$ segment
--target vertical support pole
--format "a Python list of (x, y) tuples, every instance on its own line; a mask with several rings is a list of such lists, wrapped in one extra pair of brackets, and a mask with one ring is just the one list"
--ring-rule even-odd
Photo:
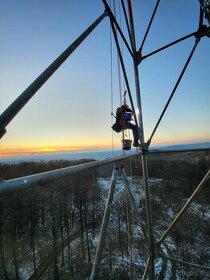
[(127, 0), (128, 6), (129, 16), (130, 26), (131, 40), (133, 52), (133, 58), (134, 74), (136, 90), (136, 96), (138, 111), (138, 118), (139, 130), (140, 138), (142, 145), (144, 142), (144, 132), (143, 125), (142, 108), (141, 104), (140, 85), (139, 80), (138, 61), (136, 47), (135, 33), (134, 28), (133, 17), (131, 1), (129, 0)]
[[(150, 270), (150, 280), (153, 280), (155, 277), (155, 250), (152, 225), (151, 213), (150, 198), (149, 189), (147, 159), (146, 155), (147, 149), (143, 149), (143, 153), (141, 156), (142, 164), (143, 176), (145, 192), (146, 215), (147, 223), (147, 229), (149, 242), (150, 252), (150, 260), (149, 264)], [(143, 145), (145, 144), (144, 139), (143, 119), (142, 116), (141, 100), (140, 87), (139, 77), (138, 66), (138, 59), (136, 49), (135, 35), (132, 9), (131, 0), (127, 0), (130, 22), (130, 27), (132, 42), (132, 47), (134, 54), (133, 59), (134, 71), (136, 88), (136, 92), (137, 104), (139, 112), (138, 119), (139, 126), (140, 140)]]
[(104, 213), (101, 230), (100, 235), (99, 242), (95, 256), (91, 273), (90, 280), (94, 280), (98, 279), (98, 272), (104, 246), (106, 234), (108, 226), (109, 218), (110, 216), (112, 203), (113, 199), (113, 195), (115, 190), (115, 186), (117, 181), (117, 179), (119, 172), (119, 168), (117, 167), (113, 170), (108, 197)]
[(138, 132), (139, 130), (140, 141), (143, 145), (144, 143), (144, 133), (143, 124), (142, 109), (141, 104), (140, 91), (139, 74), (137, 63), (134, 58), (134, 72), (136, 88), (136, 93), (137, 103), (138, 111), (137, 115), (139, 124)]
[(149, 242), (150, 252), (150, 278), (151, 280), (155, 279), (155, 249), (153, 232), (152, 225), (151, 211), (150, 198), (149, 188), (148, 175), (147, 159), (145, 153), (141, 156), (142, 162), (142, 167), (144, 183), (145, 197), (146, 210), (147, 228)]

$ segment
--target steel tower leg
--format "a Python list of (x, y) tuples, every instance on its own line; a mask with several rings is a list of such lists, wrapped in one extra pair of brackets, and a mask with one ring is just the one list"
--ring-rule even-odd
[(150, 196), (149, 189), (148, 174), (147, 159), (145, 154), (141, 156), (142, 162), (142, 168), (144, 181), (145, 195), (146, 212), (147, 226), (148, 237), (149, 241), (150, 255), (150, 279), (153, 280), (155, 277), (155, 249), (153, 233), (152, 222), (151, 213)]
[(104, 246), (107, 229), (110, 215), (112, 207), (113, 195), (115, 190), (115, 186), (117, 181), (117, 179), (119, 172), (119, 168), (117, 167), (113, 170), (108, 197), (104, 213), (101, 230), (100, 235), (99, 242), (95, 256), (91, 273), (90, 280), (94, 280), (98, 279), (98, 275), (99, 267), (101, 260), (103, 250)]
[(132, 43), (132, 48), (134, 53), (133, 60), (134, 72), (136, 88), (136, 92), (137, 104), (139, 112), (138, 118), (139, 128), (138, 130), (140, 135), (140, 140), (143, 145), (147, 149), (143, 149), (143, 154), (141, 155), (143, 175), (144, 184), (145, 192), (146, 216), (147, 222), (147, 227), (149, 243), (150, 255), (150, 260), (149, 264), (150, 270), (150, 280), (153, 280), (155, 276), (155, 250), (152, 225), (151, 211), (150, 200), (148, 176), (147, 158), (146, 156), (148, 147), (145, 146), (144, 137), (143, 121), (141, 103), (140, 84), (139, 80), (138, 61), (138, 55), (136, 49), (136, 44), (134, 27), (131, 0), (127, 0), (128, 6), (129, 15), (130, 23), (130, 27)]

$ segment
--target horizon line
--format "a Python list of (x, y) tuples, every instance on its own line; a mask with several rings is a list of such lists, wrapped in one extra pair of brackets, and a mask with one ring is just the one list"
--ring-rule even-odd
[[(25, 156), (46, 155), (52, 155), (57, 153), (82, 152), (87, 152), (105, 150), (112, 150), (112, 146), (110, 145), (86, 146), (35, 146), (37, 147), (32, 146), (28, 146), (28, 147), (21, 145), (4, 145), (0, 147), (0, 158), (10, 158), (20, 156)], [(184, 145), (188, 145), (210, 143), (210, 141), (201, 141), (199, 142), (177, 143), (166, 143), (164, 144), (162, 143), (151, 145), (151, 147), (162, 147), (171, 146)], [(121, 148), (120, 144), (119, 146), (115, 146), (114, 149), (119, 149)]]

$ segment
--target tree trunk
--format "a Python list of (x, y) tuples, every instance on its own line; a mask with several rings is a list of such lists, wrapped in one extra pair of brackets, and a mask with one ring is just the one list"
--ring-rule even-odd
[(79, 211), (80, 222), (81, 228), (81, 237), (82, 253), (82, 263), (81, 261), (82, 269), (82, 279), (84, 279), (84, 264), (85, 256), (84, 241), (84, 228), (82, 216), (82, 207), (80, 204)]
[(36, 258), (35, 249), (34, 234), (34, 229), (32, 225), (31, 226), (31, 233), (30, 240), (30, 244), (32, 251), (33, 260), (34, 272), (35, 279), (39, 279), (37, 277), (37, 273)]
[(176, 280), (177, 279), (176, 276), (176, 270), (177, 266), (175, 262), (172, 262), (172, 264), (171, 275), (170, 280)]
[(52, 228), (53, 244), (53, 280), (59, 280), (59, 271), (58, 267), (57, 250), (57, 237), (56, 224), (56, 220), (54, 216), (52, 218)]
[(61, 266), (64, 266), (65, 262), (64, 264), (64, 246), (63, 248), (64, 241), (63, 226), (63, 218), (62, 216), (63, 212), (61, 206), (62, 208), (61, 203), (60, 201), (59, 221), (60, 230), (61, 236), (61, 245), (62, 243), (61, 249), (62, 247), (61, 252)]
[(88, 230), (88, 206), (85, 211), (86, 211), (85, 214), (85, 224), (86, 230), (85, 228), (86, 238), (87, 246), (88, 260), (89, 264), (91, 262), (90, 249), (89, 243)]
[(41, 207), (41, 223), (43, 227), (45, 224), (45, 215), (44, 202), (43, 203)]
[[(9, 279), (6, 266), (5, 261), (4, 247), (3, 242), (3, 236), (1, 230), (1, 228), (0, 229), (0, 254), (2, 266), (2, 269), (4, 274), (5, 280), (8, 280)], [(0, 226), (1, 227), (1, 225)]]
[(34, 237), (35, 233), (35, 226), (34, 211), (32, 208), (30, 211), (30, 246), (32, 251), (33, 261), (34, 273), (35, 279), (39, 279), (37, 277), (37, 269), (36, 262), (35, 245)]
[(109, 250), (109, 268), (111, 272), (112, 270), (112, 250)]
[(121, 231), (121, 222), (120, 215), (118, 212), (118, 241), (119, 247), (121, 254), (122, 258), (124, 258), (123, 246), (122, 242)]
[(130, 211), (130, 207), (128, 199), (128, 195), (127, 197), (126, 206), (127, 212), (126, 210), (127, 215), (128, 229), (128, 244), (130, 259), (130, 279), (133, 279), (133, 260), (132, 243), (132, 235), (131, 224), (132, 216)]
[(19, 270), (17, 261), (16, 248), (16, 229), (14, 229), (13, 232), (12, 237), (11, 235), (12, 245), (13, 260), (15, 272), (16, 278), (17, 280), (21, 279), (19, 277)]
[(68, 216), (67, 205), (65, 208), (64, 221), (64, 225), (67, 236), (68, 244), (68, 250), (67, 254), (68, 262), (68, 266), (70, 266), (71, 257), (71, 253), (69, 252), (71, 252), (70, 241), (70, 237), (69, 222)]
[(82, 217), (82, 207), (80, 207), (79, 210), (80, 223), (81, 227), (81, 237), (82, 251), (82, 258), (84, 261), (85, 257), (84, 242), (84, 229)]

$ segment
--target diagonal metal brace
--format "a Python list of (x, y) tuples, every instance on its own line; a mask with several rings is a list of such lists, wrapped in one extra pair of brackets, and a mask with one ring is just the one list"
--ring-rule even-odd
[(89, 26), (72, 44), (45, 69), (29, 86), (25, 90), (22, 94), (19, 95), (0, 116), (0, 137), (1, 139), (6, 132), (6, 127), (11, 121), (27, 103), (34, 95), (44, 84), (54, 73), (66, 60), (74, 51), (89, 35), (99, 24), (107, 15), (107, 14), (106, 10), (102, 15)]
[(174, 227), (178, 222), (182, 216), (186, 211), (188, 208), (198, 195), (209, 179), (210, 177), (210, 168), (209, 170), (206, 174), (203, 179), (193, 193), (186, 203), (182, 208), (170, 225), (163, 235), (158, 241), (158, 245), (160, 245), (166, 238), (172, 230)]
[(178, 259), (173, 257), (168, 256), (164, 254), (160, 254), (160, 258), (161, 257), (172, 262), (178, 263), (188, 266), (193, 267), (199, 269), (210, 271), (210, 267), (206, 266), (204, 266), (197, 264), (181, 260)]
[(95, 256), (92, 269), (91, 274), (90, 280), (94, 280), (98, 279), (98, 275), (99, 267), (101, 260), (102, 255), (105, 242), (105, 239), (109, 221), (110, 214), (111, 212), (113, 197), (117, 180), (119, 173), (119, 168), (117, 167), (113, 170), (108, 197), (104, 213), (101, 230), (99, 240), (99, 242)]

